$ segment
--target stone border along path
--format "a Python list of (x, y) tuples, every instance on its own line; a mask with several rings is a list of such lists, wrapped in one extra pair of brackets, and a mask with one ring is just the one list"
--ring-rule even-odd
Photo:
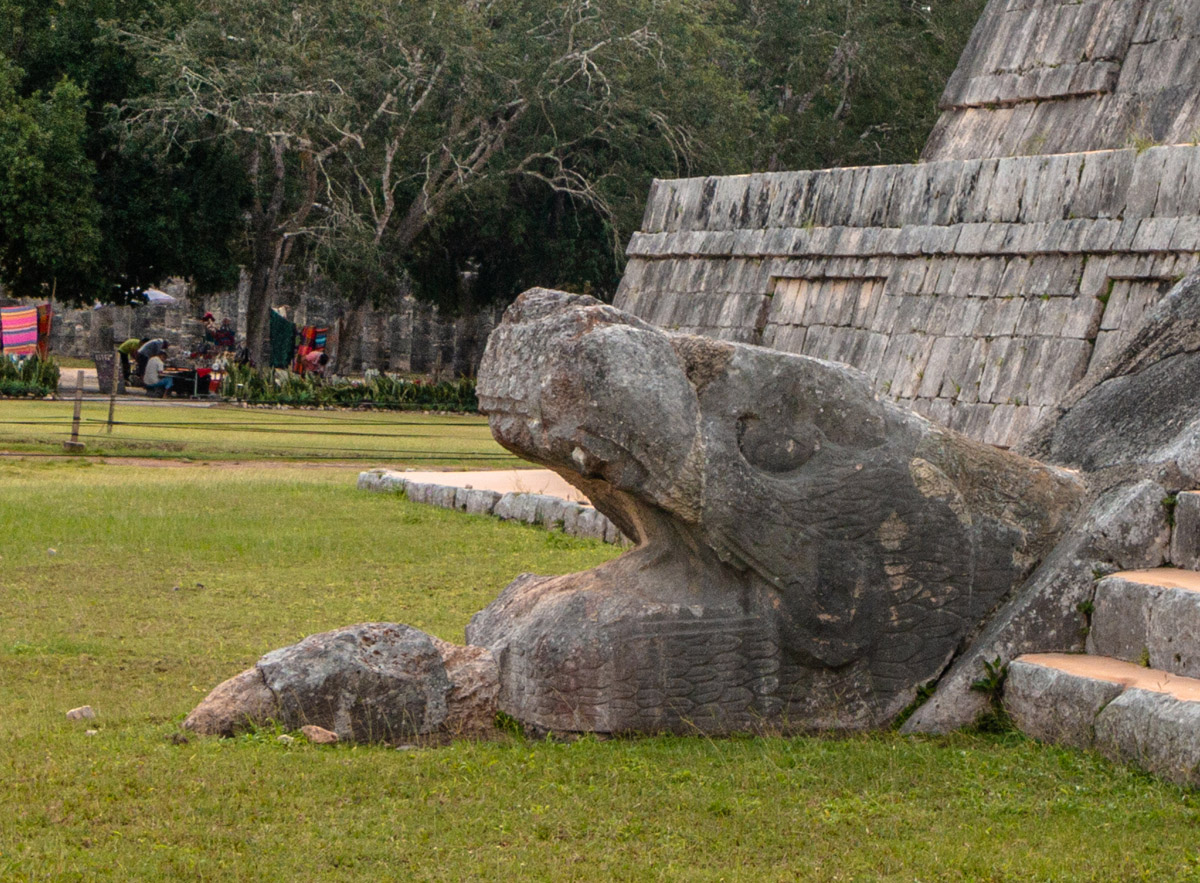
[(505, 520), (541, 525), (551, 530), (558, 529), (569, 535), (623, 545), (631, 543), (607, 517), (593, 508), (579, 492), (550, 470), (506, 470), (471, 472), (403, 472), (385, 469), (373, 469), (359, 473), (357, 489), (379, 492), (404, 492), (409, 500), (478, 515), (489, 515)]

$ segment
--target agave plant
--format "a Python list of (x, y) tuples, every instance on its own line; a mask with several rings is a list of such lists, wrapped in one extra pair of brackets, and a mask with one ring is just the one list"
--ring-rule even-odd
[(52, 394), (57, 390), (60, 374), (59, 365), (51, 358), (43, 359), (36, 355), (21, 359), (0, 355), (0, 396), (43, 396)]
[(222, 386), (222, 394), (229, 398), (251, 403), (300, 405), (367, 406), (385, 408), (422, 408), (472, 412), (478, 410), (474, 380), (469, 378), (432, 384), (381, 374), (360, 382), (341, 380), (326, 380), (317, 376), (275, 371), (261, 372), (247, 366), (234, 366), (227, 371)]

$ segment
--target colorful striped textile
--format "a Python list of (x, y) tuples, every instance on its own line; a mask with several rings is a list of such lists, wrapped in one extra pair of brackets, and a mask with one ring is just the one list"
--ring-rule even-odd
[(0, 343), (5, 354), (11, 356), (33, 355), (37, 351), (38, 335), (38, 311), (36, 307), (12, 307), (8, 308), (0, 308)]
[(44, 360), (48, 358), (49, 345), (53, 313), (52, 304), (48, 303), (37, 306), (37, 355)]
[(328, 331), (327, 327), (305, 326), (298, 329), (299, 341), (292, 370), (297, 373), (304, 373), (304, 357), (314, 351), (324, 350)]

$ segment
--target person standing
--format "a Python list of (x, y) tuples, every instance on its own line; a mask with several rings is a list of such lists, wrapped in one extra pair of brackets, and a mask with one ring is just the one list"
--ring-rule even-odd
[(230, 322), (230, 318), (224, 318), (221, 323), (220, 327), (216, 330), (214, 337), (216, 346), (219, 351), (232, 351), (236, 349), (236, 336)]
[(202, 343), (200, 348), (197, 352), (201, 355), (206, 356), (212, 356), (217, 351), (216, 338), (216, 333), (217, 329), (215, 317), (212, 312), (205, 312), (202, 318), (204, 330)]

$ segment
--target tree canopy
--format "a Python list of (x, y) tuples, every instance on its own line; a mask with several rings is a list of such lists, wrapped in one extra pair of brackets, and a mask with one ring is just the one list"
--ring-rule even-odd
[[(316, 271), (350, 303), (381, 302), (403, 287), (455, 310), (508, 299), (531, 284), (559, 284), (607, 295), (620, 277), (623, 243), (637, 225), (651, 178), (913, 160), (936, 117), (936, 100), (985, 0), (533, 0), (79, 0), (70, 3), (0, 0), (0, 55), (9, 58), (0, 115), (6, 133), (20, 128), (58, 133), (0, 148), (34, 157), (41, 144), (56, 143), (63, 191), (38, 197), (32, 183), (12, 202), (75, 199), (71, 223), (54, 235), (60, 254), (33, 256), (34, 213), (24, 210), (25, 239), (0, 229), (29, 279), (68, 279), (81, 296), (118, 300), (168, 273), (189, 276), (208, 288), (227, 283), (239, 263), (251, 276), (250, 343), (258, 348), (277, 289)], [(12, 257), (0, 279), (13, 286)]]
[(627, 180), (664, 172), (678, 175), (704, 154), (728, 155), (731, 145), (750, 134), (754, 111), (735, 79), (737, 48), (705, 19), (702, 5), (674, 0), (628, 0), (622, 3), (534, 0), (417, 0), (401, 4), (382, 0), (243, 0), (200, 0), (165, 26), (130, 28), (123, 33), (160, 89), (127, 103), (130, 131), (149, 133), (177, 150), (216, 140), (235, 145), (254, 188), (249, 228), (252, 262), (248, 339), (252, 352), (261, 351), (269, 305), (291, 260), (303, 250), (343, 283), (343, 295), (360, 301), (380, 293), (380, 281), (415, 266), (414, 242), (449, 214), (518, 180), (567, 197), (574, 208), (598, 220), (610, 252), (617, 253), (631, 203)]
[(7, 286), (19, 295), (40, 296), (46, 289), (53, 291), (61, 281), (65, 290), (83, 286), (98, 260), (99, 244), (98, 225), (100, 214), (93, 192), (94, 167), (82, 147), (86, 130), (84, 100), (81, 90), (64, 78), (47, 94), (38, 91), (24, 98), (16, 92), (23, 73), (0, 55), (0, 273)]
[[(245, 174), (231, 153), (219, 144), (189, 152), (158, 153), (132, 139), (123, 146), (115, 122), (116, 107), (155, 84), (141, 76), (134, 56), (109, 37), (110, 22), (119, 16), (138, 17), (152, 6), (140, 0), (72, 0), (68, 3), (48, 3), (43, 0), (0, 0), (0, 62), (7, 92), (0, 102), (0, 127), (8, 133), (6, 169), (24, 168), (25, 179), (6, 189), (0, 200), (19, 207), (8, 209), (9, 225), (0, 225), (0, 247), (5, 255), (0, 282), (16, 293), (33, 296), (55, 295), (70, 302), (125, 302), (172, 274), (191, 278), (203, 290), (216, 290), (236, 283), (240, 255), (236, 249)], [(53, 132), (54, 157), (37, 153), (42, 140), (14, 139), (16, 129), (28, 131), (30, 114), (40, 105), (44, 133)], [(56, 249), (52, 264), (35, 246), (37, 229)], [(29, 177), (31, 167), (45, 170), (38, 178)], [(25, 219), (13, 227), (18, 209)]]

